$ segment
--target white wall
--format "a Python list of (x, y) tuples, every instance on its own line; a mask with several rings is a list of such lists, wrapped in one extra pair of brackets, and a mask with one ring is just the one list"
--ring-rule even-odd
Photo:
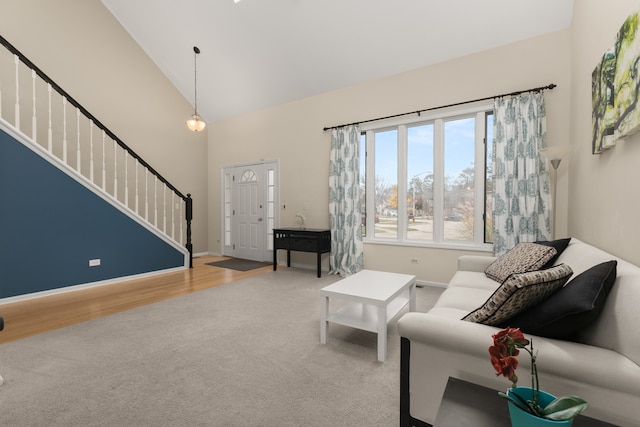
[(640, 134), (636, 134), (623, 141), (619, 141), (615, 147), (598, 155), (591, 155), (591, 131), (592, 127), (591, 112), (591, 73), (607, 49), (613, 46), (616, 34), (629, 14), (639, 10), (640, 4), (637, 0), (619, 0), (603, 2), (596, 0), (582, 0), (574, 2), (574, 20), (572, 30), (571, 138), (574, 149), (570, 170), (569, 231), (571, 235), (601, 248), (640, 266), (640, 226), (638, 220), (640, 208)]
[[(570, 61), (570, 31), (566, 30), (432, 66), (339, 90), (235, 118), (211, 124), (209, 132), (210, 251), (220, 252), (220, 169), (222, 165), (272, 159), (281, 160), (281, 197), (287, 209), (281, 209), (281, 226), (295, 225), (295, 212), (304, 212), (309, 227), (328, 227), (328, 172), (330, 133), (321, 131), (323, 127), (491, 96), (556, 83), (559, 87), (546, 93), (549, 145), (567, 144), (569, 137)], [(457, 257), (465, 251), (419, 248), (404, 248), (396, 246), (366, 244), (365, 249), (365, 268), (412, 273), (421, 280), (444, 283), (448, 281), (455, 271)], [(566, 235), (567, 227), (567, 175), (559, 171), (558, 236)], [(313, 265), (313, 258), (304, 258), (305, 254), (292, 254), (306, 263)], [(418, 258), (418, 265), (408, 263), (410, 258)]]
[(181, 95), (102, 4), (99, 0), (3, 0), (0, 6), (0, 26), (3, 36), (96, 117), (183, 193), (191, 193), (194, 201), (193, 241), (195, 252), (207, 251), (207, 196), (206, 169), (207, 133), (191, 133), (183, 123), (192, 113), (192, 108), (186, 99)]

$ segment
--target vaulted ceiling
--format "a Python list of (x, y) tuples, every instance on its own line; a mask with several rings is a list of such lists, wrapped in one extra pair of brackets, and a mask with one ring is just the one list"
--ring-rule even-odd
[(572, 18), (573, 0), (241, 0), (237, 3), (231, 0), (102, 0), (102, 2), (192, 105), (194, 100), (194, 45), (202, 51), (197, 58), (198, 111), (206, 121), (215, 121), (440, 62), (548, 33), (569, 28)]

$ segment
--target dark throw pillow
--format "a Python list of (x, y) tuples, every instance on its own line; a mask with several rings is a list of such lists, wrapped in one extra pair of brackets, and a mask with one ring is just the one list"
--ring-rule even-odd
[(570, 242), (571, 238), (566, 238), (564, 239), (559, 239), (551, 241), (537, 241), (533, 243), (535, 243), (547, 246), (550, 246), (556, 249), (556, 255), (551, 258), (542, 268), (545, 269), (551, 267), (555, 262), (562, 252), (566, 249)]
[(576, 276), (565, 286), (546, 300), (508, 320), (503, 326), (519, 327), (523, 332), (551, 338), (570, 338), (593, 322), (599, 315), (616, 278), (617, 272), (617, 262), (613, 260), (596, 265)]
[(490, 278), (502, 284), (511, 274), (528, 272), (538, 270), (543, 266), (557, 253), (554, 247), (532, 243), (519, 243), (510, 250), (498, 258), (485, 269), (485, 275)]
[(548, 269), (516, 274), (511, 275), (491, 296), (482, 306), (465, 316), (463, 320), (495, 326), (503, 323), (520, 312), (539, 303), (560, 289), (573, 273), (570, 267), (563, 264)]

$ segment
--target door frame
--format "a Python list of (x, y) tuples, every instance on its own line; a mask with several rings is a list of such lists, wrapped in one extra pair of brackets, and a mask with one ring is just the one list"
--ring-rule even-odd
[(264, 179), (258, 188), (261, 195), (260, 199), (264, 201), (262, 205), (262, 214), (263, 222), (262, 239), (263, 244), (261, 261), (273, 261), (273, 229), (278, 227), (280, 216), (280, 184), (279, 159), (226, 165), (223, 165), (220, 170), (220, 225), (221, 237), (220, 241), (221, 255), (226, 256), (235, 256), (235, 250), (233, 246), (235, 242), (236, 218), (233, 213), (234, 207), (233, 181), (227, 182), (227, 174), (231, 173), (233, 177), (233, 171), (237, 168), (262, 167)]

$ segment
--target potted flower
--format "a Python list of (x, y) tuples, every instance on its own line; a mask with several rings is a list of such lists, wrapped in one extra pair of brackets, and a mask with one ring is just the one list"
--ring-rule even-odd
[[(574, 418), (588, 407), (588, 403), (578, 396), (572, 396), (556, 397), (539, 389), (538, 376), (536, 362), (536, 353), (534, 353), (532, 341), (527, 340), (518, 328), (506, 328), (493, 335), (493, 345), (489, 347), (490, 358), (497, 375), (502, 375), (513, 383), (507, 393), (499, 392), (500, 395), (508, 399), (511, 418), (513, 427), (540, 425), (561, 425), (570, 426)], [(517, 387), (518, 377), (515, 372), (519, 363), (517, 357), (521, 349), (525, 351), (531, 356), (531, 387)]]

